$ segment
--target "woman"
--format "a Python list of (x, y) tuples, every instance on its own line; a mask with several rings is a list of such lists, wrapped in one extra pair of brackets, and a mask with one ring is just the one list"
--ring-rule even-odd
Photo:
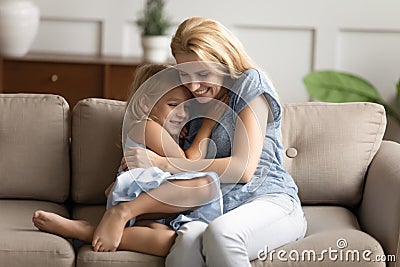
[[(195, 17), (186, 20), (179, 26), (171, 42), (171, 49), (180, 70), (182, 83), (191, 91), (198, 101), (200, 106), (206, 106), (211, 99), (218, 99), (226, 93), (229, 97), (229, 107), (212, 132), (211, 138), (216, 158), (193, 161), (161, 157), (143, 149), (133, 149), (126, 156), (127, 166), (132, 167), (145, 167), (154, 165), (172, 173), (182, 171), (215, 171), (219, 176), (223, 193), (224, 215), (212, 221), (209, 225), (199, 222), (191, 222), (184, 225), (178, 232), (178, 236), (166, 260), (166, 266), (250, 266), (249, 261), (257, 258), (257, 254), (266, 247), (270, 250), (304, 237), (306, 229), (306, 223), (297, 194), (297, 187), (292, 178), (283, 168), (283, 148), (280, 138), (281, 108), (272, 85), (261, 71), (257, 70), (255, 65), (248, 56), (240, 42), (235, 38), (229, 30), (219, 23), (210, 19)], [(229, 77), (224, 79), (215, 68), (209, 67), (211, 63), (227, 66)], [(188, 131), (188, 140), (199, 128), (194, 121)]]

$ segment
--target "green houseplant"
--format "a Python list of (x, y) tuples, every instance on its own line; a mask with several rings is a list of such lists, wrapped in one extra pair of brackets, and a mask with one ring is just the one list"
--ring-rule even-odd
[(167, 32), (171, 24), (169, 18), (166, 16), (164, 6), (165, 4), (163, 0), (147, 0), (145, 7), (142, 13), (141, 13), (137, 22), (138, 27), (141, 29), (142, 36), (143, 58), (145, 62), (161, 63), (166, 61), (168, 57), (169, 51), (168, 53), (169, 38)]
[[(358, 76), (348, 73), (331, 70), (325, 70), (323, 71), (315, 71), (308, 74), (304, 77), (303, 81), (310, 96), (314, 99), (326, 102), (372, 102), (380, 104), (384, 106), (387, 114), (392, 117), (400, 124), (400, 115), (396, 109), (392, 107), (382, 99), (377, 90), (370, 82)], [(400, 107), (400, 79), (396, 86), (397, 88), (397, 103)]]
[(143, 36), (155, 36), (166, 35), (167, 31), (171, 24), (169, 20), (165, 15), (164, 6), (165, 4), (163, 0), (149, 0), (146, 2), (146, 6), (143, 12), (137, 21), (137, 25), (141, 28)]

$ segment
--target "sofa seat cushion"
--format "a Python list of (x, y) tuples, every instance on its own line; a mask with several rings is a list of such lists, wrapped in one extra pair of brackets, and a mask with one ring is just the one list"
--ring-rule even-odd
[(304, 209), (308, 224), (308, 229), (305, 238), (270, 251), (266, 248), (263, 248), (263, 252), (268, 250), (269, 254), (261, 254), (263, 260), (256, 260), (252, 261), (252, 266), (322, 266), (385, 266), (385, 262), (380, 262), (376, 259), (385, 254), (380, 244), (371, 236), (361, 231), (356, 218), (352, 212), (345, 208), (334, 206), (305, 206)]
[(61, 237), (43, 232), (39, 231), (33, 224), (31, 220), (34, 211), (40, 209), (54, 212), (63, 216), (68, 216), (66, 208), (60, 205), (53, 203), (41, 201), (19, 200), (0, 200), (0, 212), (1, 216), (0, 225), (0, 252), (1, 266), (25, 267), (28, 266), (46, 266), (69, 267), (74, 266), (75, 257), (73, 247), (69, 241)]
[(111, 267), (109, 266), (118, 267), (164, 267), (165, 258), (140, 253), (124, 251), (110, 252), (94, 252), (91, 246), (86, 245), (79, 249), (76, 266), (79, 267)]
[[(124, 251), (118, 251), (113, 253), (107, 252), (93, 252), (91, 245), (85, 245), (79, 249), (77, 257), (77, 267), (107, 267), (112, 266), (125, 267), (164, 267), (164, 258), (140, 253)], [(99, 205), (97, 206), (77, 206), (73, 211), (73, 218), (78, 219), (85, 220), (93, 224), (98, 224), (105, 210), (105, 205)]]
[(306, 236), (322, 233), (328, 231), (346, 229), (350, 229), (361, 230), (357, 220), (356, 216), (348, 209), (343, 207), (337, 206), (303, 206), (303, 210), (307, 220), (307, 231)]

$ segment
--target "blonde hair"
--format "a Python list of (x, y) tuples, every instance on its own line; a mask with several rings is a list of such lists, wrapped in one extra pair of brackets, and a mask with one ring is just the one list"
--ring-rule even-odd
[[(180, 85), (180, 80), (176, 69), (169, 65), (165, 64), (146, 64), (138, 67), (135, 73), (135, 77), (130, 87), (130, 91), (128, 99), (129, 102), (126, 108), (126, 115), (128, 120), (133, 123), (151, 118), (149, 116), (150, 110), (145, 111), (141, 105), (140, 101), (142, 101), (145, 96), (148, 103), (149, 107), (153, 107), (158, 100), (168, 91)], [(158, 77), (153, 77), (156, 73)]]
[(199, 17), (193, 17), (186, 20), (180, 24), (173, 37), (170, 45), (172, 53), (174, 57), (178, 54), (194, 53), (201, 61), (205, 61), (223, 64), (229, 69), (231, 76), (236, 76), (233, 74), (233, 70), (241, 72), (252, 68), (256, 68), (256, 64), (249, 57), (240, 41), (223, 25), (215, 20)]
[(232, 78), (236, 78), (245, 71), (251, 69), (259, 69), (264, 75), (269, 84), (270, 88), (274, 91), (276, 91), (272, 81), (265, 71), (261, 70), (250, 57), (245, 50), (241, 42), (232, 32), (219, 22), (208, 18), (198, 17), (193, 17), (185, 20), (179, 25), (171, 41), (170, 47), (173, 56), (176, 57), (177, 54), (182, 54), (193, 53), (202, 61), (222, 64)]
[(135, 76), (130, 87), (130, 92), (128, 96), (128, 100), (131, 100), (132, 97), (136, 92), (141, 85), (147, 80), (154, 75), (171, 66), (164, 64), (147, 64), (137, 67), (137, 68), (135, 72)]

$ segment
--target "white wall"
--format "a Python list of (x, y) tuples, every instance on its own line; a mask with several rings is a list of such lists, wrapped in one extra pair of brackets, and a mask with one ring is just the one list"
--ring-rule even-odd
[[(351, 72), (367, 79), (378, 88), (383, 98), (395, 107), (395, 84), (400, 78), (400, 0), (394, 0), (253, 0), (249, 1), (229, 0), (167, 0), (166, 8), (175, 25), (170, 32), (184, 19), (191, 16), (203, 16), (217, 19), (228, 27), (240, 38), (250, 55), (266, 71), (274, 82), (283, 103), (309, 101), (308, 95), (302, 83), (302, 77), (312, 70), (327, 69), (336, 69)], [(137, 16), (144, 6), (144, 0), (34, 0), (41, 10), (41, 23), (39, 32), (32, 48), (36, 52), (49, 52), (140, 56), (142, 52), (140, 45), (140, 33), (135, 24)], [(400, 141), (400, 127), (391, 121), (388, 131), (387, 138)]]

